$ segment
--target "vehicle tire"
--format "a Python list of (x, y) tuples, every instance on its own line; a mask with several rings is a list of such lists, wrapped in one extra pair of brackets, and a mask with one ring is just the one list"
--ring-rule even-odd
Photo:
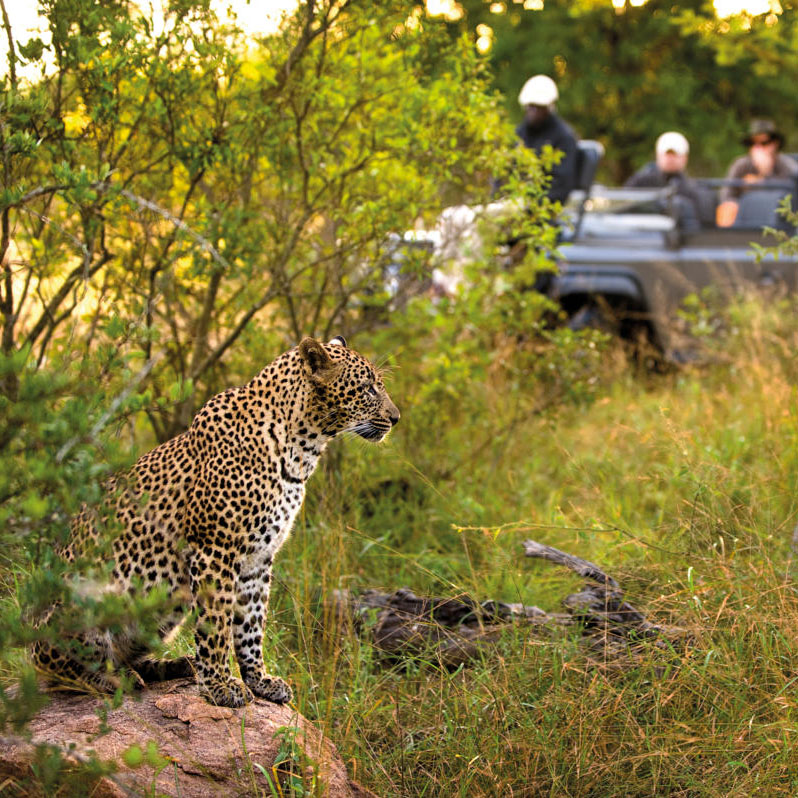
[(618, 335), (618, 322), (608, 306), (604, 307), (597, 302), (590, 302), (585, 304), (569, 317), (567, 325), (570, 329), (577, 331), (588, 329), (595, 329), (613, 335)]
[(653, 342), (651, 331), (648, 325), (638, 321), (628, 329), (624, 330), (623, 338), (628, 358), (638, 372), (649, 374), (667, 374), (671, 369), (660, 348)]

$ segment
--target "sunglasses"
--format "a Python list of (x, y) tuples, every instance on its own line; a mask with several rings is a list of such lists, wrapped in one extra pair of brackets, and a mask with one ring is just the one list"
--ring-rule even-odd
[(770, 144), (776, 140), (772, 137), (769, 136), (764, 138), (751, 140), (751, 146), (758, 147), (766, 146)]

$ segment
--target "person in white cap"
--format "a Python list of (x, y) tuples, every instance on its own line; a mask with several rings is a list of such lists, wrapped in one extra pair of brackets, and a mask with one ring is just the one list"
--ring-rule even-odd
[(671, 188), (680, 219), (683, 228), (694, 229), (700, 226), (700, 220), (706, 216), (705, 207), (709, 200), (704, 198), (695, 182), (688, 176), (686, 171), (689, 157), (689, 142), (683, 134), (675, 131), (668, 131), (658, 136), (655, 146), (655, 160), (647, 164), (632, 175), (624, 184), (627, 187), (660, 188)]
[(573, 130), (555, 111), (555, 106), (558, 99), (558, 88), (550, 77), (540, 74), (529, 78), (523, 86), (519, 94), (519, 102), (525, 113), (524, 118), (516, 128), (516, 133), (525, 146), (539, 153), (546, 144), (563, 153), (559, 162), (551, 169), (551, 180), (547, 193), (551, 200), (565, 203), (577, 182), (577, 138)]
[(630, 187), (663, 188), (675, 182), (682, 183), (687, 180), (686, 171), (689, 155), (689, 142), (680, 132), (668, 131), (659, 136), (655, 145), (655, 160), (648, 163), (636, 172), (626, 181), (625, 186)]

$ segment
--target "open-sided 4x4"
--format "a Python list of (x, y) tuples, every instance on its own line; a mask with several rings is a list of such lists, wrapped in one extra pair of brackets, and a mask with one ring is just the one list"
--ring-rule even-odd
[[(553, 270), (540, 275), (534, 287), (558, 303), (572, 328), (598, 327), (632, 342), (637, 354), (658, 364), (692, 361), (697, 355), (696, 343), (679, 319), (678, 310), (690, 294), (700, 294), (711, 286), (719, 298), (727, 298), (752, 288), (794, 292), (798, 287), (798, 259), (757, 252), (756, 245), (769, 246), (775, 242), (765, 231), (766, 227), (790, 231), (778, 209), (785, 196), (798, 197), (796, 181), (771, 181), (761, 185), (745, 184), (736, 219), (732, 227), (718, 227), (714, 221), (719, 189), (736, 183), (722, 179), (696, 180), (704, 204), (687, 216), (682, 199), (667, 189), (609, 188), (592, 183), (604, 149), (598, 141), (582, 140), (578, 148), (578, 187), (561, 216), (560, 240)], [(389, 256), (385, 283), (399, 306), (404, 293), (414, 294), (429, 288), (451, 294), (462, 279), (462, 265), (482, 250), (477, 220), (494, 217), (501, 219), (524, 210), (501, 202), (478, 208), (459, 206), (445, 209), (433, 230), (415, 230), (395, 238)], [(419, 282), (413, 269), (407, 269), (411, 251), (427, 253), (434, 268), (431, 281)]]
[(680, 362), (693, 356), (693, 343), (677, 323), (677, 310), (689, 294), (700, 293), (709, 286), (723, 298), (754, 287), (772, 290), (794, 290), (798, 287), (798, 260), (758, 254), (755, 245), (770, 246), (775, 240), (764, 232), (764, 228), (788, 229), (778, 209), (785, 195), (798, 196), (795, 180), (746, 185), (733, 226), (722, 228), (714, 224), (714, 208), (718, 191), (728, 180), (696, 180), (707, 202), (699, 217), (686, 221), (677, 197), (665, 190), (619, 189), (591, 185), (602, 146), (586, 140), (580, 143), (581, 188), (572, 204), (571, 223), (566, 225), (556, 270), (544, 284), (544, 291), (563, 308), (573, 328), (591, 325), (607, 328), (631, 340), (646, 339), (666, 360)]

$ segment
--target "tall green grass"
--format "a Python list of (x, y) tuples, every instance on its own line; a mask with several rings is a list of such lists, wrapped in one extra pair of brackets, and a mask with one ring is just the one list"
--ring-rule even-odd
[[(379, 448), (342, 441), (312, 484), (307, 508), (277, 565), (272, 642), (266, 655), (295, 683), (299, 709), (323, 725), (358, 778), (382, 796), (695, 796), (794, 795), (798, 790), (798, 599), (789, 545), (798, 516), (797, 328), (791, 306), (750, 301), (728, 310), (723, 331), (714, 340), (713, 364), (652, 379), (634, 378), (610, 359), (592, 402), (568, 403), (540, 414), (519, 412), (519, 397), (496, 375), (481, 384), (456, 385), (461, 401), (447, 406), (447, 415), (414, 404), (413, 368), (398, 368), (389, 385), (405, 416), (386, 446)], [(553, 609), (580, 581), (556, 567), (523, 559), (520, 541), (529, 536), (595, 561), (620, 581), (632, 603), (646, 611), (652, 621), (681, 626), (689, 643), (668, 659), (653, 652), (622, 668), (588, 661), (573, 636), (540, 637), (518, 627), (474, 664), (450, 674), (424, 656), (399, 666), (381, 661), (369, 645), (350, 633), (319, 635), (319, 597), (336, 588), (374, 587), (515, 601)]]

